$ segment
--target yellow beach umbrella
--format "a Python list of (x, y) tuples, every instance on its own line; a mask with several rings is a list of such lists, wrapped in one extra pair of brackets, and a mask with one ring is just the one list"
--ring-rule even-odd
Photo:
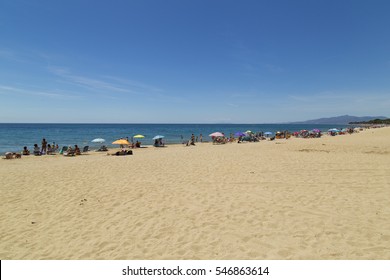
[(125, 139), (119, 139), (113, 142), (112, 143), (112, 144), (123, 145), (130, 145), (130, 143)]

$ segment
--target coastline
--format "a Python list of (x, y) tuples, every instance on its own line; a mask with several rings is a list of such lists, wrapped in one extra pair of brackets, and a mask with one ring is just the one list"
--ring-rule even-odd
[(312, 139), (295, 138), (251, 143), (216, 145), (200, 143), (193, 147), (186, 147), (180, 144), (159, 148), (134, 149), (134, 155), (118, 157), (93, 152), (77, 157), (49, 156), (37, 157), (31, 156), (20, 159), (0, 161), (0, 174), (3, 182), (0, 190), (2, 199), (0, 224), (2, 229), (0, 240), (0, 259), (390, 259), (390, 227), (387, 222), (390, 218), (389, 149), (390, 127), (366, 130), (356, 134)]
[(228, 137), (232, 133), (247, 131), (259, 132), (294, 131), (318, 129), (325, 131), (331, 128), (340, 127), (335, 125), (299, 125), (277, 124), (0, 124), (0, 156), (7, 152), (21, 152), (24, 146), (32, 151), (34, 144), (41, 146), (42, 139), (45, 138), (49, 144), (58, 144), (60, 148), (64, 146), (74, 146), (76, 143), (80, 148), (89, 145), (90, 149), (98, 149), (100, 145), (91, 141), (97, 138), (102, 138), (106, 140), (105, 145), (109, 147), (115, 147), (111, 143), (120, 138), (126, 138), (130, 139), (137, 134), (141, 134), (145, 136), (141, 141), (143, 145), (152, 145), (154, 141), (152, 138), (157, 135), (165, 135), (164, 142), (169, 145), (172, 144), (179, 144), (190, 139), (192, 134), (199, 137), (203, 134), (203, 140), (211, 141), (209, 134), (218, 131), (225, 133)]

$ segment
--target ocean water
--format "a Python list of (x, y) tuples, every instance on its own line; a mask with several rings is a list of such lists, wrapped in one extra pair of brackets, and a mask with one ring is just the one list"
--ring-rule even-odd
[(192, 133), (197, 136), (203, 134), (203, 141), (211, 141), (209, 134), (218, 131), (230, 136), (230, 133), (243, 132), (250, 130), (254, 132), (272, 132), (288, 130), (292, 132), (304, 129), (310, 130), (316, 128), (326, 132), (329, 128), (338, 127), (337, 125), (268, 124), (19, 124), (0, 124), (0, 154), (10, 151), (13, 152), (20, 152), (25, 145), (32, 151), (34, 143), (41, 147), (41, 142), (44, 137), (49, 144), (55, 142), (59, 147), (78, 144), (81, 147), (89, 145), (91, 149), (97, 148), (101, 145), (90, 141), (96, 138), (102, 138), (106, 140), (104, 144), (110, 147), (118, 146), (110, 144), (117, 139), (128, 137), (130, 141), (134, 135), (140, 134), (146, 137), (141, 139), (142, 145), (153, 145), (153, 136), (160, 135), (165, 136), (164, 140), (167, 145), (181, 143), (190, 139)]

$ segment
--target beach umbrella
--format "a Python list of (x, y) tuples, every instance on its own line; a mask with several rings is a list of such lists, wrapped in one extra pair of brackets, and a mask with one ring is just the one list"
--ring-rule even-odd
[(101, 143), (105, 142), (105, 139), (101, 138), (98, 138), (94, 139), (90, 142), (97, 143)]
[(251, 132), (253, 131), (248, 130), (244, 133), (249, 134), (253, 133)]
[(331, 128), (333, 129), (329, 129), (328, 132), (339, 132), (341, 131), (336, 128)]
[(219, 132), (215, 132), (209, 135), (211, 137), (222, 137), (225, 135), (223, 133)]
[(264, 133), (265, 137), (269, 138), (267, 137), (272, 137), (270, 136), (274, 133), (270, 132), (266, 132)]
[(112, 144), (123, 145), (130, 145), (129, 141), (125, 139), (119, 139), (113, 142), (112, 143)]
[(144, 138), (145, 136), (139, 134), (134, 136), (132, 137), (134, 138)]
[(161, 135), (157, 135), (151, 139), (155, 140), (160, 139), (164, 138), (165, 137)]
[(242, 132), (236, 132), (234, 135), (234, 136), (239, 137), (246, 136), (246, 134)]

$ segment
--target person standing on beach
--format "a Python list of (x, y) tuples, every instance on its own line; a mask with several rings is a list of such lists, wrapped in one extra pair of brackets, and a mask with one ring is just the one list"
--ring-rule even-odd
[(45, 138), (43, 138), (41, 144), (42, 144), (41, 153), (42, 154), (46, 154), (47, 146), (47, 142)]
[(193, 133), (191, 137), (191, 142), (190, 143), (191, 145), (195, 145), (195, 137)]

